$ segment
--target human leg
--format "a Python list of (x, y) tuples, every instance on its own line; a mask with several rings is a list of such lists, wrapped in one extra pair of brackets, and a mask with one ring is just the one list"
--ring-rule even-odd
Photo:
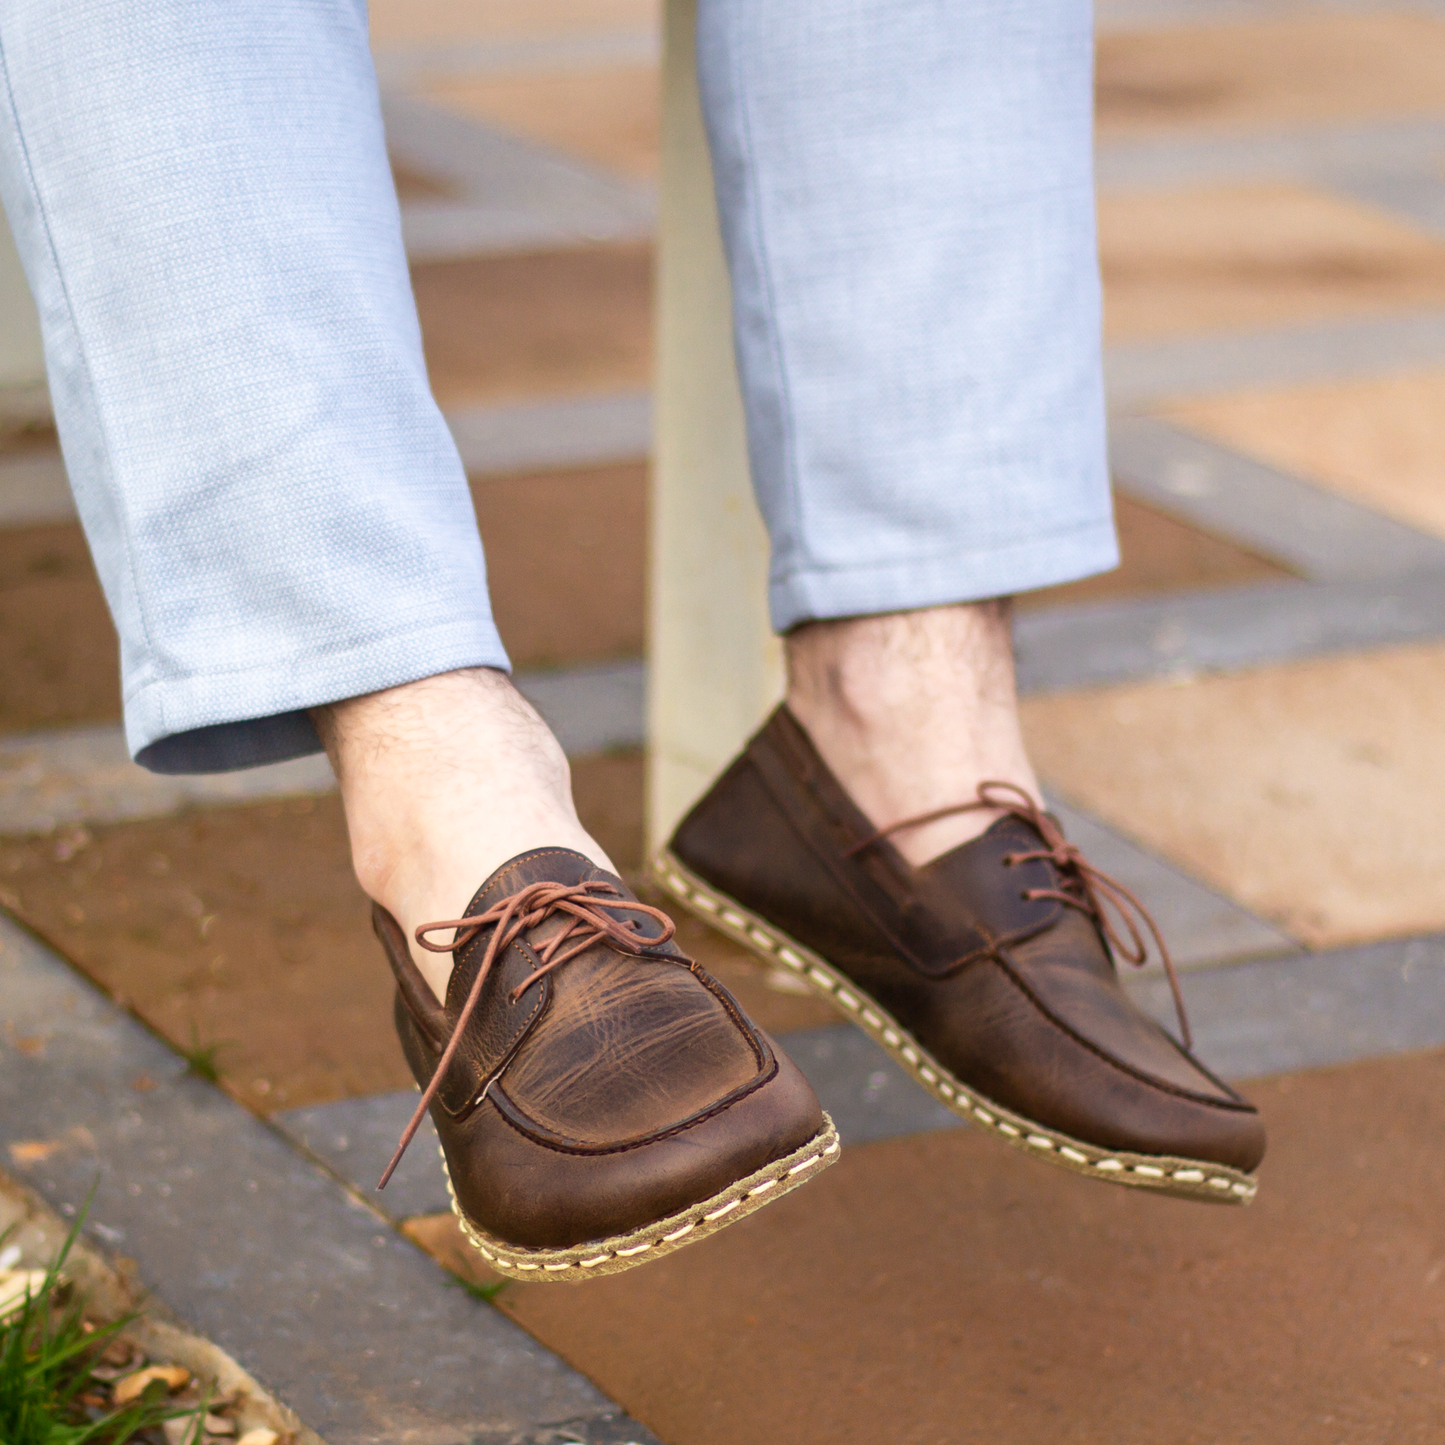
[(56, 418), (68, 471), (120, 636), (127, 735), (138, 760), (159, 771), (215, 771), (319, 750), (306, 708), (463, 666), (507, 666), (487, 600), (483, 559), (460, 460), (428, 387), (387, 160), (362, 5), (349, 1), (215, 5), (87, 0), (64, 8), (21, 0), (0, 14), (0, 187), (42, 317)]
[[(735, 323), (755, 485), (773, 543), (770, 598), (775, 626), (788, 637), (789, 702), (828, 761), (879, 826), (972, 790), (991, 775), (1037, 789), (1018, 735), (1006, 617), (990, 599), (1104, 570), (1117, 562), (1105, 463), (1091, 149), (1092, 28), (1088, 0), (958, 7), (922, 0), (791, 7), (784, 18), (760, 5), (703, 2), (700, 12), (700, 68), (735, 300)], [(960, 814), (898, 840), (915, 862), (979, 832), (988, 819)]]
[[(637, 904), (574, 816), (561, 748), (500, 671), (507, 662), (489, 610), (481, 549), (461, 462), (427, 384), (360, 4), (353, 0), (243, 0), (231, 6), (87, 0), (62, 8), (20, 0), (0, 10), (0, 187), (39, 304), (57, 419), (77, 499), (121, 638), (127, 731), (137, 759), (158, 771), (217, 771), (315, 751), (320, 728), (338, 769), (356, 866), (397, 984), (397, 1032), (436, 1121), (464, 1224), (497, 1268), (533, 1279), (583, 1279), (641, 1262), (731, 1223), (827, 1167), (838, 1146), (806, 1081), (674, 947), (665, 915)], [(451, 935), (425, 923), (487, 913)]]
[(1143, 962), (1147, 916), (1126, 923), (1133, 901), (1085, 862), (1045, 814), (1019, 731), (1005, 605), (993, 599), (1102, 570), (1117, 561), (1107, 486), (1091, 165), (1091, 24), (1087, 3), (947, 5), (933, 0), (806, 1), (783, 14), (750, 0), (701, 0), (700, 73), (734, 295), (734, 325), (756, 492), (773, 542), (770, 606), (789, 655), (788, 699), (684, 821), (658, 860), (658, 875), (680, 901), (770, 962), (796, 971), (863, 1026), (942, 1102), (1037, 1155), (1095, 1177), (1207, 1199), (1248, 1200), (1264, 1139), (1255, 1111), (1138, 1010), (1118, 984), (1116, 958)]

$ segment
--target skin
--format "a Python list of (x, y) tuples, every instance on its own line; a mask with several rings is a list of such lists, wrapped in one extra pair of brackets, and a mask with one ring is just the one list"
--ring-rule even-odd
[[(311, 710), (340, 784), (357, 878), (365, 892), (397, 918), (409, 937), (420, 924), (458, 917), (482, 881), (517, 854), (538, 846), (571, 847), (614, 873), (617, 868), (577, 820), (566, 757), (543, 721), (501, 672), (480, 668), (450, 673)], [(1019, 730), (1007, 603), (999, 601), (802, 625), (786, 638), (789, 706), (862, 811), (879, 827), (950, 803), (968, 801), (986, 778), (1011, 781), (1040, 796)], [(993, 815), (974, 811), (904, 831), (893, 842), (915, 867), (979, 834)], [(439, 998), (444, 998), (451, 958), (413, 946), (413, 956)]]
[[(1015, 783), (1041, 803), (1039, 786), (1023, 742), (1017, 705), (1008, 600), (805, 624), (786, 637), (787, 704), (860, 809), (878, 828), (974, 797), (980, 781), (997, 780)], [(992, 809), (959, 814), (897, 833), (891, 842), (916, 867), (982, 833), (999, 815)]]

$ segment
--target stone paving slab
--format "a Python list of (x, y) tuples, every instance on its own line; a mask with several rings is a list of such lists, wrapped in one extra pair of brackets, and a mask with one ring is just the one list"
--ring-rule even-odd
[(402, 208), (402, 230), (409, 260), (415, 262), (650, 237), (656, 225), (656, 198), (651, 186), (622, 179), (497, 128), (449, 112), (407, 94), (391, 91), (382, 96), (388, 147), (396, 161), (407, 169), (448, 184), (457, 198), (406, 202)]
[(625, 392), (612, 395), (561, 398), (529, 403), (449, 410), (446, 417), (466, 469), (473, 476), (603, 465), (642, 459), (650, 455), (652, 438), (652, 401), (648, 392)]
[(1445, 789), (1445, 645), (1439, 642), (1365, 651), (1271, 667), (1028, 698), (1021, 709), (1024, 738), (1036, 768), (1073, 802), (1313, 948), (1330, 948), (1445, 931), (1445, 834), (1432, 825)]
[(336, 780), (324, 754), (232, 773), (188, 776), (155, 774), (131, 762), (121, 727), (96, 726), (0, 737), (0, 835), (22, 835), (48, 832), (61, 826), (114, 822), (169, 814), (187, 806), (233, 803), (269, 797), (330, 792)]
[(1337, 181), (1334, 188), (1366, 203), (1393, 211), (1408, 218), (1421, 229), (1445, 236), (1445, 144), (1433, 158), (1433, 163), (1424, 174), (1391, 175), (1374, 172)]
[(506, 1311), (594, 1376), (665, 1438), (689, 1445), (1287, 1445), (1438, 1445), (1445, 1380), (1440, 1204), (1445, 1188), (1445, 1058), (1431, 1053), (1282, 1077), (1250, 1086), (1271, 1131), (1258, 1199), (1247, 1209), (1223, 1210), (1102, 1185), (1008, 1150), (979, 1130), (954, 1129), (849, 1148), (823, 1178), (700, 1247), (571, 1293), (524, 1285), (499, 1297)]
[(136, 1261), (142, 1277), (173, 1310), (235, 1358), (333, 1445), (405, 1440), (411, 1445), (650, 1441), (589, 1383), (494, 1310), (448, 1284), (436, 1266), (327, 1174), (298, 1155), (277, 1133), (213, 1087), (187, 1074), (176, 1055), (75, 975), (64, 963), (9, 920), (0, 918), (0, 1056), (0, 1138), (25, 1183), (71, 1217), (96, 1185), (89, 1227), (100, 1240)]
[[(1177, 967), (1184, 969), (1206, 968), (1243, 958), (1274, 956), (1297, 952), (1300, 946), (1287, 934), (1157, 857), (1097, 820), (1046, 790), (1046, 800), (1069, 836), (1094, 866), (1113, 876), (1143, 900), (1158, 923)], [(1153, 957), (1146, 972), (1162, 972), (1162, 965)]]
[(371, 1206), (397, 1220), (449, 1210), (452, 1203), (438, 1158), (439, 1139), (428, 1114), (384, 1190), (375, 1188), (417, 1104), (418, 1092), (409, 1089), (383, 1094), (376, 1094), (285, 1111), (272, 1116), (270, 1121), (366, 1197)]
[[(1240, 964), (1191, 974), (1185, 982), (1185, 997), (1199, 1056), (1226, 1079), (1254, 1078), (1433, 1049), (1445, 1046), (1445, 934)], [(1165, 978), (1136, 976), (1126, 980), (1132, 996), (1167, 1027), (1174, 1027), (1173, 1004)]]
[(394, 89), (445, 76), (473, 78), (543, 72), (584, 72), (588, 70), (658, 64), (661, 58), (661, 34), (657, 27), (511, 37), (380, 46), (374, 60), (381, 85)]
[[(328, 793), (337, 786), (329, 762), (323, 754), (226, 774), (166, 775), (152, 773), (131, 762), (120, 726), (97, 726), (0, 737), (0, 837), (45, 833), (64, 826), (109, 823), (171, 814), (189, 806), (215, 806), (275, 797)], [(543, 713), (568, 755), (579, 756), (640, 745), (643, 729), (644, 664), (632, 660), (515, 676), (518, 688)]]
[(1445, 539), (1445, 487), (1441, 486), (1445, 443), (1445, 367), (1279, 388), (1268, 387), (1195, 399), (1168, 409), (1170, 423), (1298, 477), (1308, 478), (1317, 488), (1438, 539)]
[(1284, 386), (1333, 379), (1365, 377), (1445, 363), (1445, 311), (1432, 310), (1398, 316), (1300, 324), (1240, 333), (1112, 345), (1105, 351), (1105, 376), (1109, 404), (1112, 411), (1138, 411), (1193, 394), (1230, 391), (1247, 387)]
[(1315, 581), (1397, 577), (1415, 572), (1433, 571), (1445, 578), (1445, 542), (1352, 501), (1154, 417), (1115, 417), (1110, 428), (1110, 462), (1116, 485), (1135, 498), (1168, 511), (1197, 526), (1266, 553)]
[[(1096, 181), (1103, 190), (1133, 190), (1243, 181), (1304, 180), (1337, 190), (1372, 177), (1389, 177), (1393, 183), (1421, 181), (1436, 173), (1445, 152), (1445, 119), (1411, 119), (1281, 130), (1271, 128), (1217, 132), (1208, 136), (1190, 132), (1132, 137), (1113, 136), (1101, 138), (1096, 149)], [(1409, 214), (1409, 206), (1389, 206)]]
[(1022, 613), (1013, 621), (1019, 686), (1022, 694), (1053, 692), (1116, 682), (1248, 669), (1295, 660), (1445, 637), (1445, 586), (1439, 576), (1429, 573), (1380, 582), (1263, 584), (1122, 602), (1106, 602)]

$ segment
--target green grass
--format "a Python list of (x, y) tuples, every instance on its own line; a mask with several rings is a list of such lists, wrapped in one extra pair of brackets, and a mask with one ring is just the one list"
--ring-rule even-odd
[(104, 1393), (105, 1385), (91, 1374), (104, 1350), (135, 1316), (87, 1329), (84, 1317), (84, 1300), (59, 1276), (85, 1218), (83, 1212), (47, 1273), (42, 1288), (0, 1323), (0, 1445), (125, 1445), (156, 1432), (163, 1420), (196, 1415), (204, 1406), (177, 1410), (168, 1404), (165, 1383), (156, 1380), (140, 1399), (117, 1411), (84, 1400)]
[[(191, 1031), (191, 1046), (180, 1051), (186, 1063), (188, 1071), (214, 1084), (219, 1083), (221, 1070), (217, 1059), (222, 1048), (229, 1047), (232, 1041), (220, 1040), (202, 1044), (196, 1027), (193, 1023)], [(10, 1445), (1, 1438), (0, 1445)]]
[(448, 1282), (462, 1289), (474, 1298), (490, 1303), (494, 1301), (501, 1292), (514, 1282), (508, 1278), (484, 1284), (474, 1282), (452, 1274)]

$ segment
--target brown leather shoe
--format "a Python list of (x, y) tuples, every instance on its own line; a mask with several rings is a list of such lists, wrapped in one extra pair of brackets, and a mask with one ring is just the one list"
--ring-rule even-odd
[[(440, 1005), (410, 956), (404, 935), (393, 917), (377, 905), (372, 917), (397, 981), (395, 1025), (423, 1097), (382, 1185), (429, 1107), (440, 1138), (456, 1213), (470, 1242), (504, 1275), (531, 1280), (582, 1280), (642, 1264), (725, 1227), (811, 1178), (838, 1157), (837, 1133), (798, 1069), (745, 1016), (725, 989), (672, 944), (673, 925), (663, 912), (638, 903), (620, 880), (571, 850), (539, 848), (499, 868), (475, 895), (464, 918), (418, 929), (419, 942), (455, 957), (445, 1007)], [(454, 941), (431, 945), (425, 935), (454, 927)]]
[(1264, 1152), (1264, 1129), (1255, 1107), (1210, 1073), (1128, 998), (1119, 983), (1110, 947), (1142, 963), (1143, 939), (1125, 912), (1130, 941), (1122, 941), (1106, 916), (1104, 900), (1125, 909), (1133, 897), (1091, 868), (1065, 840), (1055, 821), (1000, 785), (985, 785), (986, 804), (1008, 810), (986, 833), (915, 870), (887, 840), (867, 820), (828, 769), (794, 716), (781, 707), (681, 824), (653, 865), (657, 878), (684, 906), (774, 966), (780, 964), (808, 982), (881, 1043), (922, 1086), (961, 1116), (1028, 1152), (1095, 1178), (1203, 1200), (1245, 1204), (1257, 1190), (1253, 1172)]

